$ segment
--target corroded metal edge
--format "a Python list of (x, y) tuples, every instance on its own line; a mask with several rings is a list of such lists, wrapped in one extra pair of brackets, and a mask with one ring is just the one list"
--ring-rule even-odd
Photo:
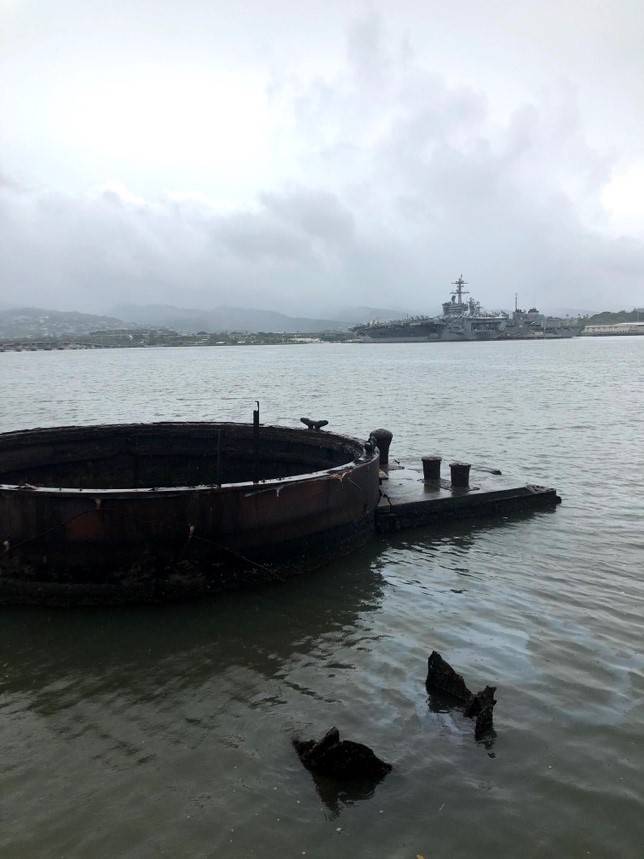
[[(247, 487), (252, 488), (260, 486), (270, 488), (283, 484), (324, 478), (329, 475), (339, 474), (356, 465), (356, 456), (364, 463), (378, 458), (378, 451), (368, 452), (365, 448), (365, 441), (356, 437), (323, 431), (315, 432), (297, 427), (287, 427), (262, 423), (261, 429), (275, 435), (289, 436), (295, 433), (301, 439), (314, 437), (333, 442), (340, 446), (349, 445), (353, 447), (354, 457), (339, 465), (296, 475), (256, 481), (243, 481), (231, 483), (158, 486), (153, 487), (105, 489), (88, 487), (80, 488), (23, 484), (0, 484), (0, 492), (9, 492), (63, 496), (74, 496), (143, 497), (153, 494), (179, 494), (187, 492), (217, 492)], [(184, 430), (243, 430), (252, 431), (253, 425), (249, 423), (199, 421), (195, 422), (143, 422), (124, 424), (98, 424), (40, 427), (14, 431), (0, 434), (0, 447), (6, 442), (28, 441), (38, 434), (53, 439), (65, 433), (93, 434), (105, 431), (126, 432), (133, 429), (148, 430), (180, 428)]]

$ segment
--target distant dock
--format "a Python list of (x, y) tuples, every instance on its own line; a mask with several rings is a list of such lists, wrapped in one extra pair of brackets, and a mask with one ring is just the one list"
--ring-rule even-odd
[(609, 336), (631, 336), (644, 335), (644, 321), (626, 322), (608, 324), (595, 324), (585, 326), (581, 332), (581, 335), (586, 337)]

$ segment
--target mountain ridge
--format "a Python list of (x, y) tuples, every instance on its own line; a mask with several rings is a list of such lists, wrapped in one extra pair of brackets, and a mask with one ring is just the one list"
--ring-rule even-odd
[(0, 338), (28, 339), (33, 338), (88, 334), (93, 332), (121, 328), (129, 329), (136, 327), (113, 316), (83, 313), (79, 311), (60, 311), (36, 307), (0, 308)]
[(274, 311), (225, 306), (204, 310), (161, 304), (157, 305), (119, 305), (113, 308), (113, 312), (126, 321), (141, 326), (153, 326), (169, 328), (181, 333), (238, 331), (249, 332), (265, 331), (284, 333), (316, 332), (338, 330), (346, 330), (350, 323), (341, 320), (294, 317)]
[(94, 314), (71, 310), (55, 310), (38, 307), (0, 307), (0, 339), (30, 339), (91, 334), (96, 331), (150, 328), (170, 329), (182, 333), (196, 333), (200, 331), (215, 333), (230, 331), (249, 333), (313, 333), (346, 331), (357, 321), (366, 321), (370, 319), (389, 319), (395, 311), (364, 307), (348, 308), (338, 311), (338, 316), (326, 318), (290, 316), (276, 311), (223, 306), (206, 310), (159, 304), (155, 305), (119, 305), (109, 314)]

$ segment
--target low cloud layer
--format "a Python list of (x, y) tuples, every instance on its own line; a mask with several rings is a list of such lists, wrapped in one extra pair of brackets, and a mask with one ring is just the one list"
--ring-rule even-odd
[(274, 73), (266, 88), (270, 110), (284, 119), (274, 146), (287, 144), (289, 168), (266, 178), (247, 202), (232, 207), (194, 187), (141, 195), (117, 181), (85, 192), (26, 187), (24, 180), (0, 173), (0, 303), (102, 311), (121, 303), (166, 303), (204, 308), (223, 304), (259, 307), (309, 315), (349, 304), (436, 311), (453, 281), (462, 271), (474, 293), (488, 308), (510, 308), (518, 291), (521, 303), (548, 308), (621, 308), (644, 302), (644, 240), (617, 234), (601, 202), (618, 154), (595, 151), (587, 142), (575, 88), (563, 84), (498, 119), (490, 94), (477, 87), (451, 84), (428, 61), (416, 59), (409, 41), (391, 40), (377, 15), (359, 19), (349, 30), (345, 62), (334, 74), (301, 81)]

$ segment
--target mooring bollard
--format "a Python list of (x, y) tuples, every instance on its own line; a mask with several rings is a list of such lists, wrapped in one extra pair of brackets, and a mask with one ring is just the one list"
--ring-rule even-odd
[(469, 488), (470, 463), (454, 462), (450, 463), (451, 477), (451, 483), (453, 488)]
[(379, 462), (381, 468), (387, 468), (389, 464), (388, 454), (393, 435), (389, 430), (381, 428), (371, 431), (370, 438), (374, 439), (379, 450)]
[(440, 482), (440, 475), (442, 458), (439, 456), (424, 456), (422, 458), (424, 481), (427, 482)]

